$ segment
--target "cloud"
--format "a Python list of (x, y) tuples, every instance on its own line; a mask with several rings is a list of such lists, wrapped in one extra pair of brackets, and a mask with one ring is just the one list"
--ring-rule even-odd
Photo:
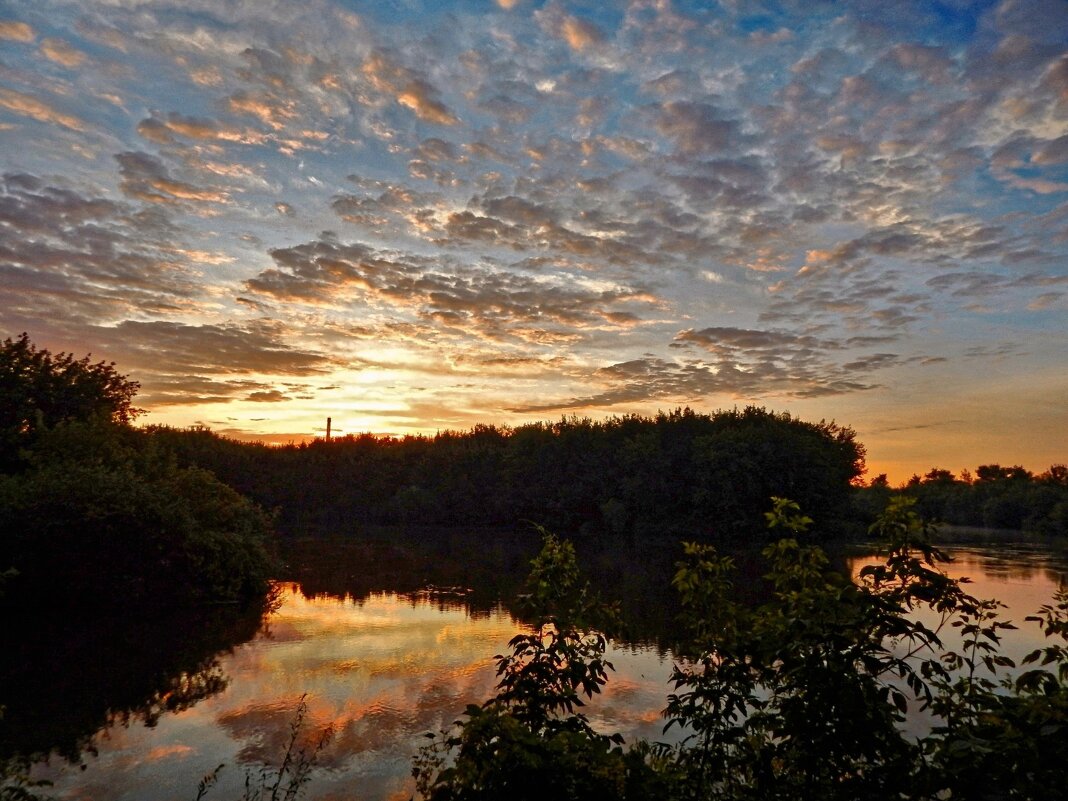
[(393, 96), (397, 103), (410, 109), (422, 120), (436, 124), (449, 126), (457, 124), (459, 120), (451, 110), (441, 101), (438, 90), (421, 74), (397, 63), (383, 52), (377, 52), (365, 61), (362, 68), (363, 74), (375, 88), (382, 92)]
[(456, 117), (438, 97), (435, 89), (423, 80), (413, 80), (404, 85), (397, 94), (397, 101), (400, 105), (410, 108), (423, 120), (441, 125), (454, 125), (459, 121)]
[[(559, 258), (571, 258), (612, 265), (656, 264), (668, 262), (676, 254), (689, 253), (700, 246), (690, 232), (678, 230), (675, 226), (689, 227), (683, 215), (671, 218), (670, 208), (662, 207), (644, 219), (632, 222), (629, 214), (610, 218), (596, 207), (583, 209), (576, 217), (568, 220), (555, 203), (533, 201), (513, 195), (499, 197), (474, 198), (472, 203), (487, 214), (469, 210), (449, 213), (435, 242), (444, 245), (474, 243), (517, 251), (535, 251), (559, 254)], [(658, 210), (666, 214), (659, 220)]]
[(436, 216), (443, 200), (439, 194), (418, 191), (398, 183), (389, 183), (378, 181), (365, 181), (356, 176), (349, 176), (349, 180), (361, 187), (363, 194), (357, 195), (344, 193), (335, 197), (331, 204), (332, 209), (343, 219), (350, 223), (374, 229), (380, 229), (386, 226), (394, 226), (400, 229), (409, 229), (416, 233), (437, 229)]
[(657, 130), (663, 135), (674, 141), (678, 152), (684, 156), (709, 155), (725, 152), (738, 142), (739, 132), (737, 121), (725, 119), (721, 110), (710, 104), (685, 101), (671, 101), (660, 106), (655, 122)]
[(1053, 165), (1068, 162), (1068, 133), (1053, 140), (1042, 142), (1038, 149), (1032, 156), (1031, 161), (1036, 164), (1043, 165)]
[(200, 202), (225, 203), (229, 202), (229, 194), (225, 191), (200, 187), (172, 178), (167, 168), (159, 158), (143, 152), (134, 152), (128, 151), (114, 156), (120, 167), (121, 182), (120, 187), (124, 194), (132, 198), (152, 203)]
[(266, 402), (270, 403), (281, 402), (289, 399), (287, 395), (276, 389), (270, 390), (263, 390), (250, 393), (245, 400), (256, 402)]
[(4, 308), (0, 320), (23, 328), (29, 315), (53, 307), (54, 326), (64, 337), (93, 342), (143, 383), (139, 402), (146, 406), (191, 405), (243, 399), (276, 401), (273, 388), (259, 380), (229, 376), (308, 376), (327, 372), (333, 363), (326, 355), (287, 343), (285, 329), (275, 324), (257, 323), (193, 325), (177, 321), (125, 319), (111, 326), (100, 326), (97, 320), (149, 312), (174, 314), (193, 308), (201, 290), (198, 281), (162, 255), (179, 249), (174, 242), (159, 238), (160, 225), (113, 201), (86, 198), (71, 191), (48, 186), (33, 176), (4, 176), (5, 193), (0, 196), (0, 228), (4, 233), (0, 254), (4, 284), (23, 299)]
[(607, 386), (603, 392), (554, 402), (539, 402), (513, 407), (513, 412), (536, 413), (565, 409), (598, 408), (660, 400), (676, 403), (704, 403), (713, 398), (729, 397), (737, 399), (775, 397), (814, 398), (873, 389), (877, 385), (851, 379), (846, 373), (837, 377), (796, 372), (773, 366), (744, 369), (731, 363), (696, 360), (678, 361), (646, 357), (604, 367), (594, 372), (593, 381)]
[[(963, 272), (946, 273), (929, 279), (926, 285), (947, 292), (954, 296), (968, 298), (979, 298), (996, 296), (1004, 298), (1008, 291), (1016, 289), (1028, 289), (1068, 285), (1068, 275), (1049, 275), (1038, 273), (1009, 276), (990, 272), (967, 271)], [(1041, 303), (1037, 308), (1043, 308)]]
[[(774, 298), (760, 317), (764, 321), (782, 324), (821, 321), (856, 328), (864, 326), (891, 329), (908, 328), (931, 313), (938, 296), (930, 290), (948, 293), (949, 297), (972, 298), (1015, 289), (1021, 297), (1031, 288), (1060, 284), (1063, 277), (1054, 270), (1042, 272), (1036, 270), (1010, 275), (997, 265), (1049, 262), (1046, 240), (1010, 235), (1004, 225), (988, 223), (962, 215), (923, 220), (914, 219), (879, 227), (872, 227), (860, 236), (835, 243), (831, 248), (808, 251), (804, 264), (795, 275), (776, 284)], [(960, 270), (961, 263), (973, 263), (973, 269)]]
[(236, 113), (249, 115), (258, 119), (261, 123), (275, 131), (283, 130), (289, 122), (297, 118), (297, 112), (292, 103), (275, 97), (267, 93), (241, 90), (228, 98), (228, 109)]
[(605, 37), (602, 31), (590, 21), (565, 13), (559, 5), (553, 3), (535, 13), (535, 17), (546, 31), (551, 35), (563, 40), (573, 51), (581, 51), (590, 49), (602, 43)]
[(170, 406), (197, 406), (205, 404), (219, 404), (247, 398), (249, 390), (266, 391), (269, 385), (257, 381), (237, 379), (233, 380), (222, 380), (199, 375), (171, 376), (154, 372), (145, 373), (145, 367), (138, 369), (138, 377), (141, 382), (141, 390), (138, 396), (138, 403), (151, 409)]
[(13, 112), (33, 119), (40, 122), (51, 124), (56, 124), (68, 129), (80, 132), (87, 130), (85, 122), (75, 116), (58, 111), (34, 96), (10, 89), (0, 87), (0, 107), (6, 108)]
[(919, 355), (904, 357), (895, 353), (879, 352), (853, 357), (858, 349), (891, 343), (896, 337), (872, 336), (837, 339), (790, 331), (717, 326), (679, 331), (670, 347), (682, 351), (698, 349), (714, 357), (664, 359), (650, 355), (600, 368), (593, 375), (595, 382), (606, 386), (600, 393), (563, 400), (515, 407), (513, 411), (528, 413), (573, 408), (591, 408), (638, 403), (650, 399), (678, 402), (706, 402), (711, 396), (741, 399), (777, 397), (803, 399), (866, 391), (882, 386), (871, 379), (874, 372), (901, 365), (933, 363), (930, 357)]
[(35, 37), (35, 33), (32, 27), (25, 22), (9, 20), (0, 20), (0, 39), (28, 43), (34, 41)]
[(1053, 308), (1065, 307), (1067, 304), (1063, 302), (1068, 295), (1066, 292), (1048, 292), (1039, 294), (1028, 304), (1027, 309), (1034, 311), (1042, 311)]
[(561, 34), (573, 50), (583, 50), (603, 41), (603, 35), (597, 27), (590, 22), (571, 16), (564, 18), (561, 28)]
[(457, 148), (453, 143), (437, 138), (429, 138), (422, 141), (419, 145), (416, 152), (420, 158), (430, 161), (445, 161), (452, 162), (461, 161), (463, 157), (459, 155)]
[(137, 129), (139, 134), (145, 138), (160, 144), (173, 144), (177, 137), (195, 140), (211, 140), (247, 144), (262, 144), (266, 139), (263, 135), (237, 127), (225, 125), (216, 120), (205, 118), (197, 118), (172, 112), (166, 115), (154, 114), (139, 123)]
[(54, 62), (70, 69), (74, 69), (83, 65), (86, 60), (86, 55), (61, 39), (49, 38), (41, 41), (40, 51), (43, 56)]
[(115, 326), (94, 328), (91, 333), (104, 350), (143, 384), (139, 400), (145, 407), (229, 402), (235, 400), (276, 401), (275, 389), (260, 377), (304, 377), (327, 374), (335, 365), (332, 359), (317, 351), (287, 343), (287, 330), (275, 323), (227, 323), (196, 325), (173, 321), (144, 321), (126, 320)]
[(796, 348), (810, 349), (824, 347), (824, 343), (815, 337), (783, 331), (753, 330), (730, 327), (710, 327), (699, 331), (687, 330), (679, 333), (675, 338), (675, 342), (696, 344), (710, 351), (742, 349), (751, 350), (774, 349), (786, 346)]
[(536, 376), (559, 376), (563, 370), (575, 366), (567, 356), (540, 356), (520, 354), (497, 354), (493, 355), (461, 354), (454, 357), (453, 364), (460, 371), (469, 371), (477, 375)]
[[(513, 97), (501, 93), (479, 101), (478, 109), (494, 115), (500, 123), (515, 126), (519, 126), (528, 121), (534, 112), (532, 107)], [(499, 158), (498, 153), (483, 143), (469, 143), (467, 147), (472, 151), (504, 161), (508, 161), (507, 158)]]
[(656, 302), (642, 289), (618, 285), (595, 287), (551, 277), (537, 278), (484, 266), (474, 267), (379, 252), (362, 243), (342, 243), (329, 238), (270, 252), (278, 267), (266, 270), (246, 282), (246, 290), (280, 300), (336, 305), (350, 303), (381, 304), (398, 312), (411, 314), (431, 326), (461, 331), (497, 339), (541, 341), (556, 336), (579, 338), (586, 329), (627, 329), (641, 321), (632, 309), (647, 309)]
[(78, 320), (110, 319), (130, 313), (173, 313), (183, 308), (194, 308), (202, 292), (197, 275), (183, 269), (185, 245), (169, 221), (154, 210), (147, 212), (126, 204), (53, 185), (36, 176), (20, 173), (4, 175), (0, 181), (0, 262), (4, 286), (10, 294), (4, 305), (7, 319), (19, 315)]
[[(750, 329), (731, 327), (710, 327), (698, 330), (688, 329), (676, 334), (672, 347), (681, 348), (696, 347), (716, 356), (715, 370), (717, 375), (723, 374), (733, 377), (736, 392), (743, 391), (759, 394), (767, 392), (799, 397), (809, 397), (870, 388), (870, 372), (901, 364), (904, 360), (898, 354), (883, 352), (854, 357), (860, 347), (893, 341), (892, 337), (838, 339), (784, 330)], [(923, 357), (910, 357), (914, 361)]]
[(892, 45), (887, 51), (884, 57), (885, 61), (901, 70), (908, 71), (930, 83), (941, 84), (953, 79), (956, 72), (956, 65), (946, 48), (942, 46), (927, 45), (910, 42), (903, 42)]
[(495, 218), (478, 215), (469, 211), (450, 213), (445, 229), (450, 236), (461, 240), (494, 242), (502, 244), (511, 243), (513, 247), (520, 248), (526, 237), (524, 229)]

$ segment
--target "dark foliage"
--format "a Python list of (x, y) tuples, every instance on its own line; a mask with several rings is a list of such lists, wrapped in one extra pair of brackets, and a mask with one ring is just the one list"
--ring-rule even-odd
[(533, 800), (547, 797), (578, 799), (661, 798), (664, 785), (638, 752), (623, 752), (621, 736), (596, 733), (582, 710), (586, 700), (599, 693), (613, 667), (605, 658), (606, 634), (617, 624), (616, 609), (600, 601), (581, 578), (572, 544), (546, 533), (541, 553), (532, 561), (526, 592), (518, 601), (531, 622), (529, 631), (511, 639), (509, 654), (497, 656), (498, 693), (482, 706), (468, 706), (465, 719), (436, 737), (418, 754), (413, 771), (420, 795), (435, 801), (487, 801), (504, 798)]
[(100, 608), (130, 606), (163, 608), (194, 602), (236, 602), (262, 596), (267, 590), (271, 563), (266, 546), (271, 522), (259, 508), (201, 468), (180, 468), (146, 434), (109, 423), (69, 423), (40, 434), (35, 448), (28, 453), (29, 467), (14, 475), (0, 475), (0, 517), (6, 522), (0, 538), (0, 563), (17, 571), (6, 583), (5, 608), (33, 607), (42, 602), (54, 607)]
[(263, 596), (267, 589), (270, 563), (265, 545), (271, 522), (261, 510), (203, 469), (179, 465), (155, 438), (128, 425), (139, 412), (130, 404), (138, 385), (115, 372), (114, 366), (38, 349), (23, 335), (0, 346), (0, 572), (3, 577), (3, 609), (32, 608), (39, 604), (96, 608), (121, 605), (163, 609), (192, 602), (215, 601), (234, 602)]
[[(734, 562), (709, 545), (689, 544), (673, 583), (681, 595), (691, 639), (679, 653), (665, 716), (686, 734), (679, 746), (639, 743), (626, 750), (619, 736), (595, 730), (573, 704), (568, 688), (593, 696), (608, 679), (603, 642), (596, 630), (574, 624), (595, 608), (578, 582), (573, 550), (551, 537), (535, 562), (530, 582), (552, 612), (536, 619), (531, 633), (512, 640), (513, 654), (500, 657), (497, 694), (426, 745), (413, 764), (418, 790), (425, 799), (543, 798), (545, 791), (562, 798), (766, 801), (893, 799), (1042, 799), (1063, 797), (1068, 768), (1068, 587), (1029, 621), (1041, 625), (1050, 643), (1022, 660), (1032, 668), (1009, 676), (1013, 661), (999, 653), (1000, 632), (1014, 626), (998, 618), (998, 602), (975, 599), (938, 567), (947, 558), (930, 543), (931, 526), (915, 513), (910, 499), (897, 499), (871, 530), (885, 542), (886, 555), (852, 582), (830, 568), (823, 552), (790, 536), (766, 547), (772, 596), (755, 606), (737, 601)], [(768, 528), (779, 534), (802, 535), (812, 523), (792, 502), (775, 498)], [(910, 708), (931, 711), (934, 723), (928, 734), (913, 737), (902, 727)], [(963, 640), (957, 651), (945, 647), (939, 634), (956, 627)], [(550, 573), (563, 592), (550, 591), (538, 579)], [(563, 648), (565, 658), (549, 657)]]
[(903, 495), (916, 501), (918, 511), (926, 517), (957, 526), (1024, 531), (1045, 535), (1068, 536), (1068, 467), (1062, 464), (1052, 465), (1047, 471), (1036, 475), (1020, 466), (1006, 467), (996, 464), (980, 465), (973, 474), (966, 470), (958, 477), (948, 470), (933, 467), (925, 476), (914, 475), (901, 489), (891, 489), (883, 477), (877, 477), (865, 488), (858, 491), (856, 504), (859, 514), (873, 517), (892, 495)]
[(89, 356), (78, 359), (67, 353), (53, 354), (47, 350), (37, 349), (24, 332), (16, 339), (7, 338), (0, 346), (0, 471), (17, 466), (19, 449), (33, 443), (37, 434), (66, 421), (100, 420), (128, 424), (141, 412), (131, 404), (140, 385), (117, 372), (113, 363), (91, 362)]
[(647, 418), (626, 415), (597, 422), (582, 417), (510, 428), (478, 426), (467, 432), (445, 432), (433, 437), (378, 438), (368, 434), (276, 448), (225, 440), (205, 430), (155, 429), (156, 436), (179, 455), (181, 463), (205, 467), (267, 508), (279, 508), (282, 528), (292, 532), (347, 531), (368, 524), (512, 526), (525, 519), (537, 519), (554, 528), (578, 534), (637, 539), (695, 536), (723, 539), (749, 537), (760, 528), (767, 497), (786, 494), (816, 511), (823, 535), (842, 532), (850, 513), (850, 485), (863, 471), (864, 451), (851, 429), (826, 422), (810, 423), (755, 407), (706, 415), (684, 409)]

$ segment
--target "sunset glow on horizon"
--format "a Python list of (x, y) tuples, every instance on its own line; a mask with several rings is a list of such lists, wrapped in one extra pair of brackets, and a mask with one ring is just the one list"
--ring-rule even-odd
[(0, 339), (26, 332), (38, 346), (111, 361), (138, 382), (144, 424), (204, 425), (228, 437), (277, 443), (322, 436), (329, 416), (336, 434), (409, 434), (579, 416), (648, 415), (686, 405), (702, 412), (751, 404), (851, 426), (868, 450), (868, 476), (886, 471), (894, 484), (936, 466), (956, 471), (995, 461), (1041, 471), (1068, 456), (1068, 3), (1017, 0), (930, 2), (626, 2), (353, 0), (44, 0), (0, 5)]

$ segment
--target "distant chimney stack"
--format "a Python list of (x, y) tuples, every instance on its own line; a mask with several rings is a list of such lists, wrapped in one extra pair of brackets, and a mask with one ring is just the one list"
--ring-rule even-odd
[(326, 440), (329, 440), (331, 436), (331, 432), (332, 418), (328, 416), (326, 427)]

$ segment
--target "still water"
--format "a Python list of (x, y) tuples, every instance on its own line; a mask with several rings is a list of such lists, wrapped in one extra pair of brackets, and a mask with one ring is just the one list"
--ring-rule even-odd
[[(240, 799), (246, 775), (265, 761), (276, 762), (284, 750), (301, 696), (308, 705), (301, 736), (311, 740), (329, 726), (334, 735), (321, 754), (305, 799), (407, 799), (411, 796), (410, 758), (429, 732), (450, 724), (466, 706), (488, 698), (495, 682), (493, 658), (522, 626), (504, 606), (460, 583), (427, 582), (425, 576), (446, 580), (466, 577), (450, 571), (449, 554), (433, 553), (416, 569), (391, 573), (387, 565), (406, 561), (402, 553), (376, 554), (319, 547), (293, 556), (288, 572), (291, 578), (279, 583), (278, 605), (253, 626), (230, 625), (234, 639), (228, 648), (208, 639), (195, 656), (173, 663), (159, 655), (185, 633), (177, 630), (148, 646), (160, 661), (137, 654), (128, 657), (154, 672), (148, 701), (136, 703), (110, 692), (98, 698), (99, 730), (93, 729), (93, 710), (81, 711), (80, 736), (57, 730), (55, 744), (67, 757), (56, 754), (34, 766), (33, 777), (53, 781), (52, 794), (63, 799), (194, 799), (199, 778), (224, 763), (208, 799)], [(1009, 606), (1004, 615), (1022, 627), (1008, 636), (1005, 650), (1015, 657), (1038, 645), (1042, 636), (1022, 618), (1049, 601), (1068, 571), (1065, 554), (1034, 542), (952, 546), (951, 575), (972, 577), (971, 593), (1000, 599)], [(616, 667), (603, 694), (587, 710), (595, 725), (635, 738), (663, 739), (661, 719), (672, 655), (639, 627), (635, 642), (615, 645), (609, 657)], [(65, 691), (86, 696), (96, 696), (109, 674), (125, 675), (127, 654), (139, 650), (133, 637), (126, 647), (84, 659), (63, 682)], [(498, 552), (489, 569), (501, 598), (525, 561)], [(593, 566), (609, 574), (606, 593), (620, 595), (646, 591), (595, 560)], [(629, 599), (650, 618), (670, 617), (657, 597)], [(855, 575), (872, 558), (869, 551), (841, 557), (842, 568)], [(15, 703), (11, 711), (24, 727), (46, 721)], [(85, 660), (113, 660), (109, 665), (87, 664)]]

